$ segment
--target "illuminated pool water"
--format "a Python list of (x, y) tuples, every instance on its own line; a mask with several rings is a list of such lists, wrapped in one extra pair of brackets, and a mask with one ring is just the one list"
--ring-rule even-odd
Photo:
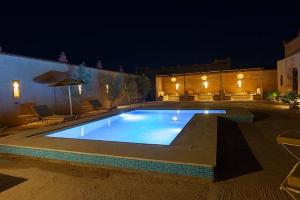
[(205, 114), (225, 114), (226, 110), (134, 110), (107, 118), (92, 122), (82, 125), (63, 130), (47, 135), (48, 137), (71, 138), (76, 139), (97, 140), (121, 142), (135, 143), (152, 144), (169, 145), (196, 113)]

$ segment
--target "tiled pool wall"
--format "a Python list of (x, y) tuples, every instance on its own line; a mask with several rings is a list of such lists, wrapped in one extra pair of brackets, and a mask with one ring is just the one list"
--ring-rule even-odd
[(33, 148), (16, 146), (0, 145), (0, 152), (2, 153), (19, 155), (50, 159), (60, 160), (73, 162), (90, 164), (103, 166), (107, 166), (121, 168), (141, 170), (155, 172), (165, 173), (170, 174), (190, 176), (202, 178), (213, 181), (215, 176), (215, 170), (213, 166), (207, 166), (177, 163), (151, 160), (137, 159), (104, 155), (83, 153), (75, 152), (64, 151)]

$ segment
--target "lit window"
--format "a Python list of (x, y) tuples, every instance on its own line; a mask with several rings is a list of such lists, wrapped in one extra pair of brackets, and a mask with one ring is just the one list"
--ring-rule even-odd
[(205, 81), (203, 83), (204, 88), (208, 88), (208, 83), (209, 82)]
[(242, 86), (242, 81), (240, 80), (238, 80), (237, 84), (240, 89)]
[(18, 80), (14, 80), (12, 81), (13, 89), (13, 97), (17, 99), (21, 98), (20, 83), (20, 81)]

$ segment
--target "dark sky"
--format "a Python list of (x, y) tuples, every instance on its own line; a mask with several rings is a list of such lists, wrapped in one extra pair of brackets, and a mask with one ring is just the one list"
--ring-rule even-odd
[[(222, 58), (231, 57), (235, 67), (252, 66), (275, 66), (277, 60), (283, 57), (283, 50), (282, 41), (291, 39), (295, 37), (300, 27), (300, 13), (298, 5), (287, 3), (275, 3), (275, 1), (260, 3), (254, 1), (250, 4), (243, 1), (238, 2), (228, 1), (199, 1), (192, 3), (182, 3), (185, 1), (174, 1), (170, 3), (151, 4), (142, 2), (138, 4), (117, 3), (109, 5), (102, 5), (88, 7), (84, 6), (81, 12), (79, 7), (75, 9), (66, 9), (66, 12), (41, 12), (36, 15), (28, 10), (27, 14), (33, 14), (29, 16), (0, 16), (0, 44), (5, 52), (50, 59), (56, 59), (61, 51), (65, 51), (70, 63), (78, 64), (84, 61), (88, 65), (94, 66), (97, 60), (101, 59), (105, 68), (116, 69), (121, 63), (126, 71), (134, 71), (135, 67), (142, 66), (156, 67), (180, 64), (209, 63), (215, 58)], [(63, 15), (65, 16), (53, 16), (53, 14)]]

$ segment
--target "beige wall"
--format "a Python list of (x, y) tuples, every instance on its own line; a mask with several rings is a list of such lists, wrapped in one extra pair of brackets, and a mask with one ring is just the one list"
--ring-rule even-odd
[[(296, 53), (277, 62), (277, 68), (278, 72), (277, 74), (278, 90), (281, 92), (287, 92), (292, 91), (293, 70), (295, 67), (298, 71), (298, 93), (300, 93), (300, 53)], [(280, 79), (281, 75), (283, 78), (283, 84), (281, 85), (280, 83)]]
[(243, 73), (245, 78), (241, 79), (242, 83), (242, 87), (239, 88), (238, 85), (238, 80), (237, 76), (240, 72), (239, 71), (233, 72), (226, 72), (222, 73), (223, 87), (227, 93), (231, 93), (236, 94), (236, 93), (255, 92), (257, 91), (257, 88), (261, 88), (261, 70), (255, 70), (251, 71), (241, 71), (242, 75)]
[[(213, 73), (211, 74), (192, 75), (187, 75), (186, 78), (186, 90), (188, 91), (192, 91), (194, 95), (195, 94), (201, 94), (216, 93), (219, 91), (220, 83), (220, 77), (218, 73)], [(208, 84), (208, 88), (205, 88), (204, 86), (204, 82), (207, 82)], [(207, 80), (202, 80), (202, 76), (205, 76), (203, 75), (207, 76)]]
[(162, 89), (165, 93), (167, 95), (175, 95), (177, 93), (176, 88), (176, 83), (180, 84), (179, 85), (179, 89), (178, 93), (181, 94), (185, 93), (184, 92), (184, 88), (183, 87), (184, 83), (184, 79), (183, 76), (175, 76), (176, 78), (176, 82), (172, 82), (171, 80), (171, 76), (169, 77), (162, 77)]
[[(0, 82), (0, 125), (15, 125), (20, 123), (18, 116), (20, 113), (20, 108), (19, 104), (29, 102), (33, 102), (39, 105), (45, 104), (57, 114), (67, 114), (69, 111), (68, 96), (67, 87), (55, 87), (57, 88), (50, 87), (46, 84), (40, 84), (33, 81), (35, 77), (52, 70), (64, 72), (73, 73), (78, 67), (78, 66), (30, 58), (4, 54), (0, 54), (0, 73), (1, 77)], [(85, 92), (85, 96), (79, 96), (77, 95), (73, 96), (73, 108), (75, 112), (78, 112), (80, 108), (80, 102), (88, 98), (93, 98), (98, 99), (105, 106), (109, 105), (104, 92), (104, 86), (102, 86), (101, 77), (103, 77), (109, 73), (117, 74), (118, 72), (113, 72), (91, 68), (84, 68), (91, 74), (91, 78), (89, 90)], [(12, 91), (13, 91), (12, 80), (20, 80), (21, 90), (21, 99), (14, 99)], [(124, 95), (116, 104), (122, 104), (127, 103)], [(124, 76), (128, 74), (119, 73)]]
[(277, 71), (278, 70), (263, 70), (263, 90), (265, 91), (269, 90), (270, 91), (277, 91), (278, 89)]

